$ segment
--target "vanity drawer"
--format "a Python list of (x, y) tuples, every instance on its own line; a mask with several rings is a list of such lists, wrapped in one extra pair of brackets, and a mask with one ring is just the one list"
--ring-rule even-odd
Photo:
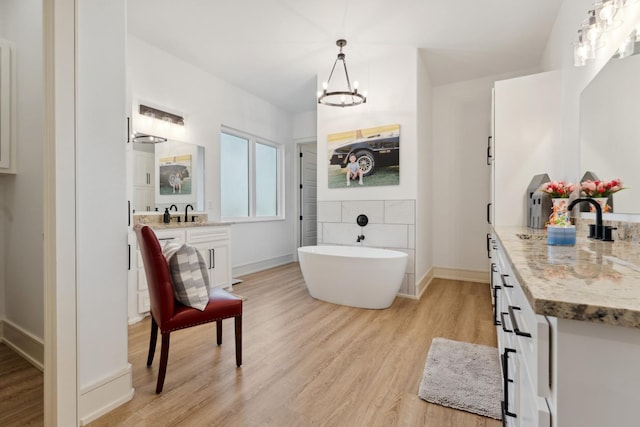
[(230, 228), (227, 226), (221, 226), (219, 227), (207, 227), (191, 229), (187, 229), (187, 242), (192, 243), (207, 242), (219, 240), (230, 240)]
[(519, 284), (515, 289), (514, 305), (508, 306), (509, 318), (512, 323), (517, 344), (516, 345), (522, 355), (523, 375), (527, 375), (537, 396), (545, 398), (550, 395), (550, 368), (549, 364), (550, 354), (550, 325), (545, 317), (534, 313)]

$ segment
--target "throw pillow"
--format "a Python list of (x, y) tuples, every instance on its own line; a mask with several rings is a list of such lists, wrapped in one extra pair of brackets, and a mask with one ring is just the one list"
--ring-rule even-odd
[(204, 258), (196, 248), (187, 244), (167, 243), (163, 248), (163, 253), (168, 263), (172, 278), (174, 293), (175, 298), (184, 305), (203, 311), (209, 300), (209, 277)]

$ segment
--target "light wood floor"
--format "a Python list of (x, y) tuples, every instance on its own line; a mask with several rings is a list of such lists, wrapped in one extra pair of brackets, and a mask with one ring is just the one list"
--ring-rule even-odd
[(7, 427), (31, 425), (32, 426), (42, 426), (44, 422), (43, 405), (43, 374), (28, 362), (4, 344), (0, 344), (0, 426)]
[(244, 277), (244, 282), (233, 287), (235, 292), (245, 297), (243, 324), (244, 330), (243, 367), (235, 368), (232, 319), (224, 321), (222, 347), (216, 347), (214, 323), (173, 333), (166, 380), (162, 395), (155, 395), (159, 350), (152, 368), (146, 367), (149, 326), (149, 318), (129, 328), (129, 360), (133, 367), (133, 377), (136, 393), (133, 400), (95, 421), (90, 426), (347, 426), (352, 427), (365, 426), (500, 427), (499, 421), (427, 403), (416, 397), (426, 357), (432, 338), (441, 337), (496, 346), (496, 333), (492, 323), (490, 293), (487, 285), (435, 279), (420, 301), (397, 298), (391, 308), (384, 310), (365, 310), (339, 306), (315, 300), (308, 295), (298, 265), (294, 263)]

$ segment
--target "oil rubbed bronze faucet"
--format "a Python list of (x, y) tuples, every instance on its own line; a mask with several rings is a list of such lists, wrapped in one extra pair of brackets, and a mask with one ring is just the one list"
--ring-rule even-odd
[(588, 236), (597, 239), (602, 240), (604, 237), (604, 229), (602, 223), (602, 210), (600, 205), (594, 200), (590, 198), (579, 198), (572, 201), (568, 206), (568, 211), (571, 211), (576, 204), (584, 202), (592, 204), (595, 208), (596, 214), (596, 218), (595, 231), (592, 236)]
[(191, 208), (192, 212), (194, 208), (193, 207), (191, 204), (187, 204), (185, 208), (185, 214), (184, 221), (185, 223), (188, 222), (188, 209)]

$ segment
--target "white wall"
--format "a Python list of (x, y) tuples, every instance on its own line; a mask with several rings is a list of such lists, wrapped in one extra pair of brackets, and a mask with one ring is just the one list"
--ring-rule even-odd
[(241, 223), (232, 225), (232, 261), (235, 275), (245, 273), (260, 267), (293, 259), (293, 241), (295, 208), (291, 182), (295, 174), (292, 132), (292, 119), (290, 114), (167, 53), (131, 36), (128, 41), (128, 71), (133, 99), (144, 100), (184, 114), (187, 141), (205, 146), (205, 204), (210, 220), (220, 219), (219, 136), (222, 125), (265, 138), (285, 145), (285, 208), (286, 220), (251, 223)]
[[(83, 1), (77, 3), (76, 91), (76, 183), (77, 275), (78, 375), (79, 393), (78, 408), (80, 421), (86, 422), (110, 408), (131, 398), (133, 394), (131, 372), (131, 367), (128, 363), (127, 318), (127, 266), (126, 163), (125, 158), (126, 136), (125, 69), (126, 5), (125, 0), (99, 2)], [(58, 191), (65, 183), (61, 182)]]
[(524, 70), (520, 72), (491, 76), (479, 79), (433, 87), (433, 172), (432, 201), (434, 266), (442, 268), (473, 271), (486, 271), (487, 265), (485, 238), (488, 228), (486, 220), (486, 206), (489, 201), (490, 169), (486, 162), (487, 139), (490, 134), (491, 108), (491, 93), (495, 81), (511, 78), (520, 75), (528, 74), (535, 70)]
[[(433, 166), (436, 162), (434, 158), (433, 135), (433, 91), (429, 76), (421, 55), (419, 54), (417, 64), (417, 117), (418, 121), (417, 134), (417, 152), (418, 172), (415, 231), (415, 248), (416, 252), (415, 265), (415, 274), (416, 286), (425, 285), (434, 262), (433, 205), (433, 194), (434, 172)], [(418, 288), (415, 293), (420, 294), (423, 288)]]
[(4, 251), (0, 264), (6, 282), (0, 300), (5, 302), (5, 311), (0, 313), (4, 319), (42, 343), (44, 336), (44, 324), (43, 245), (43, 191), (43, 156), (44, 118), (42, 2), (37, 0), (6, 0), (0, 4), (0, 14), (3, 18), (2, 32), (0, 36), (14, 42), (16, 47), (17, 71), (17, 124), (18, 174), (14, 176), (0, 176), (0, 235), (3, 247), (0, 251), (0, 257)]
[(294, 141), (306, 141), (315, 139), (317, 130), (317, 113), (316, 109), (311, 111), (295, 114), (293, 115), (293, 127), (292, 136)]

